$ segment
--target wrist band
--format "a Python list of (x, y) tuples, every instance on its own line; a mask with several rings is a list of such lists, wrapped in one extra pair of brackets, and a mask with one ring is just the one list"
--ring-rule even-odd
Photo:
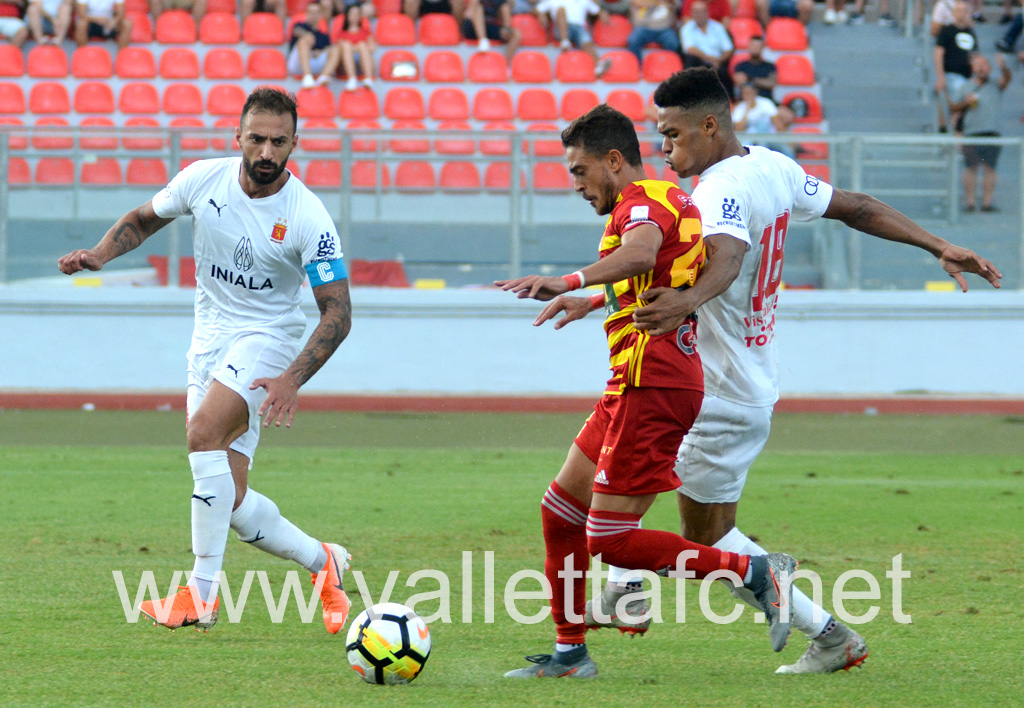
[(605, 303), (605, 296), (603, 292), (599, 293), (595, 293), (588, 297), (593, 308), (599, 308), (604, 307)]
[(568, 284), (570, 290), (576, 290), (585, 287), (586, 281), (581, 271), (576, 271), (576, 272), (566, 275), (561, 276), (564, 281)]

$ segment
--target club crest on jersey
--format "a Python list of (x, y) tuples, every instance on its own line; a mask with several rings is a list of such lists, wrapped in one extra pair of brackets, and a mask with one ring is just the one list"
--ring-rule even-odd
[(270, 236), (271, 240), (275, 242), (280, 243), (284, 241), (287, 229), (287, 220), (278, 219), (274, 226)]
[(686, 321), (677, 331), (676, 343), (680, 350), (687, 355), (693, 355), (696, 350), (696, 333), (694, 329), (692, 321)]
[(249, 238), (243, 236), (237, 245), (233, 255), (235, 267), (243, 271), (248, 271), (254, 266), (254, 256), (252, 243)]

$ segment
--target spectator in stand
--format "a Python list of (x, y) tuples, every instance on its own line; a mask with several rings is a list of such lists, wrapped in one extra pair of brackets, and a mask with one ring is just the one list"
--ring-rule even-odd
[(20, 17), (25, 7), (25, 0), (0, 0), (0, 36), (14, 46), (19, 48), (23, 46), (29, 35), (28, 24)]
[(932, 37), (937, 37), (942, 27), (953, 23), (954, 19), (953, 14), (953, 10), (957, 0), (937, 0), (933, 8), (930, 23), (930, 33)]
[[(734, 130), (739, 133), (745, 132), (749, 133), (774, 134), (788, 131), (794, 120), (794, 114), (787, 106), (776, 106), (774, 102), (759, 95), (757, 87), (750, 83), (740, 85), (740, 99), (733, 108), (731, 116)], [(785, 143), (774, 144), (769, 140), (759, 144), (792, 157), (795, 151)]]
[[(896, 20), (891, 16), (889, 0), (879, 0), (879, 10), (880, 14), (877, 23), (881, 26), (891, 27), (896, 25)], [(859, 25), (864, 23), (864, 13), (866, 0), (855, 0), (853, 11), (847, 22), (852, 25)]]
[(680, 31), (684, 65), (687, 69), (698, 66), (706, 66), (715, 70), (730, 96), (733, 95), (733, 82), (729, 72), (729, 61), (734, 48), (731, 38), (722, 24), (709, 18), (707, 4), (702, 0), (696, 0), (691, 7), (692, 19), (683, 25)]
[(276, 14), (281, 20), (286, 28), (288, 23), (287, 6), (286, 0), (239, 0), (239, 14), (242, 24), (252, 13), (260, 13), (264, 12)]
[(370, 20), (376, 17), (376, 7), (371, 0), (334, 0), (332, 5), (331, 0), (323, 0), (324, 3), (331, 12), (324, 17), (331, 17), (337, 15), (344, 15), (349, 7), (353, 5), (359, 5), (362, 11), (362, 15), (365, 19)]
[[(1004, 53), (1014, 53), (1016, 49), (1016, 44), (1024, 28), (1024, 14), (1020, 12), (1010, 18), (1010, 25), (1001, 39), (997, 41), (995, 45), (997, 50)], [(1017, 54), (1018, 59), (1024, 64), (1024, 51)]]
[(190, 12), (197, 26), (197, 27), (206, 13), (206, 0), (149, 0), (150, 12), (154, 20), (167, 10), (178, 9)]
[(58, 43), (66, 37), (71, 24), (71, 20), (74, 7), (72, 0), (31, 0), (26, 11), (26, 16), (33, 40), (41, 45), (52, 41)]
[(960, 87), (972, 77), (971, 57), (977, 50), (977, 39), (972, 26), (969, 7), (963, 0), (958, 0), (953, 7), (953, 23), (941, 28), (936, 39), (936, 44), (933, 55), (934, 67), (936, 75), (935, 92), (938, 97), (939, 111), (939, 132), (947, 132), (950, 124), (955, 130), (960, 113), (950, 113), (947, 120), (944, 109), (949, 103), (949, 96), (958, 94)]
[[(720, 22), (727, 28), (733, 11), (733, 6), (729, 0), (704, 0), (707, 6), (710, 19)], [(692, 6), (695, 0), (683, 0), (681, 12), (681, 18), (683, 22), (687, 21), (692, 18)]]
[(75, 24), (75, 41), (79, 47), (86, 45), (93, 38), (116, 40), (119, 48), (123, 48), (129, 44), (133, 25), (131, 19), (127, 18), (123, 0), (86, 0), (77, 4)]
[(461, 27), (466, 9), (466, 0), (402, 0), (403, 13), (415, 20), (424, 15), (436, 13), (452, 15)]
[(547, 28), (554, 21), (554, 35), (560, 42), (561, 51), (565, 51), (575, 47), (587, 52), (595, 62), (595, 73), (599, 78), (610, 66), (610, 60), (599, 60), (588, 26), (588, 16), (597, 16), (599, 22), (605, 23), (609, 22), (608, 13), (592, 0), (541, 0), (536, 7), (536, 12), (543, 26)]
[(633, 28), (628, 38), (627, 45), (630, 51), (642, 62), (642, 51), (647, 44), (654, 43), (664, 49), (678, 53), (681, 49), (677, 25), (676, 6), (674, 0), (632, 0), (633, 7), (631, 21)]
[(521, 32), (512, 25), (512, 0), (470, 0), (466, 12), (466, 18), (463, 23), (463, 35), (470, 40), (477, 39), (479, 52), (490, 51), (490, 41), (504, 41), (506, 58), (510, 63), (521, 42)]
[(372, 88), (374, 71), (373, 62), (373, 53), (376, 47), (368, 22), (364, 19), (360, 5), (349, 5), (346, 11), (344, 27), (340, 34), (337, 47), (340, 52), (341, 63), (347, 76), (346, 90), (351, 91), (357, 88), (356, 56), (358, 56), (363, 76), (362, 84), (367, 88)]
[[(991, 81), (991, 64), (983, 55), (975, 54), (971, 57), (972, 78), (950, 94), (950, 111), (963, 112), (963, 137), (999, 137), (1000, 113), (1002, 95), (1012, 79), (1012, 75), (1001, 55), (997, 55), (997, 64), (1000, 70), (1000, 76), (997, 82)], [(972, 213), (975, 209), (979, 166), (982, 174), (982, 212), (994, 212), (999, 210), (992, 204), (996, 180), (995, 170), (1001, 149), (999, 145), (963, 145), (964, 166), (963, 181), (965, 192), (965, 210)]]
[(750, 37), (748, 45), (749, 58), (738, 63), (735, 67), (733, 73), (733, 80), (736, 85), (751, 83), (755, 86), (760, 96), (774, 101), (773, 91), (777, 83), (777, 73), (775, 64), (763, 59), (763, 52), (765, 45), (763, 37), (759, 36)]
[(288, 57), (288, 69), (290, 74), (302, 74), (302, 88), (310, 88), (328, 83), (337, 70), (340, 49), (331, 42), (323, 15), (323, 6), (314, 0), (307, 5), (304, 17), (293, 26)]
[(810, 24), (813, 14), (813, 0), (755, 0), (755, 5), (758, 18), (766, 28), (772, 18), (777, 17), (786, 17), (798, 19), (804, 25)]

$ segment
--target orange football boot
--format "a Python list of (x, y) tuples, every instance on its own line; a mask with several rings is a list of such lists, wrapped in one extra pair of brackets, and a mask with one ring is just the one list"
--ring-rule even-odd
[[(140, 606), (140, 611), (156, 623), (173, 630), (183, 627), (194, 626), (197, 631), (208, 631), (217, 622), (219, 605), (219, 597), (211, 604), (207, 603), (205, 615), (201, 615), (193, 596), (193, 589), (188, 586), (178, 586), (178, 591), (175, 595), (161, 600), (158, 605), (151, 600), (143, 601)], [(170, 608), (165, 619), (161, 621), (160, 616), (164, 613), (160, 610), (167, 607), (170, 602)]]
[[(336, 634), (342, 629), (346, 622), (349, 614), (351, 604), (343, 588), (342, 575), (350, 566), (351, 555), (341, 545), (322, 543), (327, 555), (327, 559), (324, 569), (320, 572), (326, 574), (320, 593), (323, 610), (323, 619), (326, 629), (331, 634)], [(316, 585), (318, 574), (311, 574), (312, 582)]]

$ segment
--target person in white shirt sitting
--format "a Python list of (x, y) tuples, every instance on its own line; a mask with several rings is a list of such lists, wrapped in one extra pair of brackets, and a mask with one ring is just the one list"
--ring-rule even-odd
[(717, 21), (710, 19), (707, 3), (699, 0), (691, 6), (691, 20), (684, 24), (680, 31), (680, 36), (683, 54), (684, 66), (688, 68), (703, 66), (713, 68), (730, 96), (733, 92), (733, 82), (729, 72), (729, 63), (734, 47), (732, 40), (724, 26)]
[(562, 51), (566, 51), (574, 47), (586, 52), (594, 59), (596, 76), (600, 77), (611, 66), (608, 60), (599, 60), (595, 46), (587, 24), (589, 16), (597, 16), (599, 21), (603, 23), (609, 22), (609, 14), (592, 0), (541, 0), (536, 6), (535, 10), (542, 24), (546, 29), (550, 22), (554, 22), (554, 37), (559, 40)]

